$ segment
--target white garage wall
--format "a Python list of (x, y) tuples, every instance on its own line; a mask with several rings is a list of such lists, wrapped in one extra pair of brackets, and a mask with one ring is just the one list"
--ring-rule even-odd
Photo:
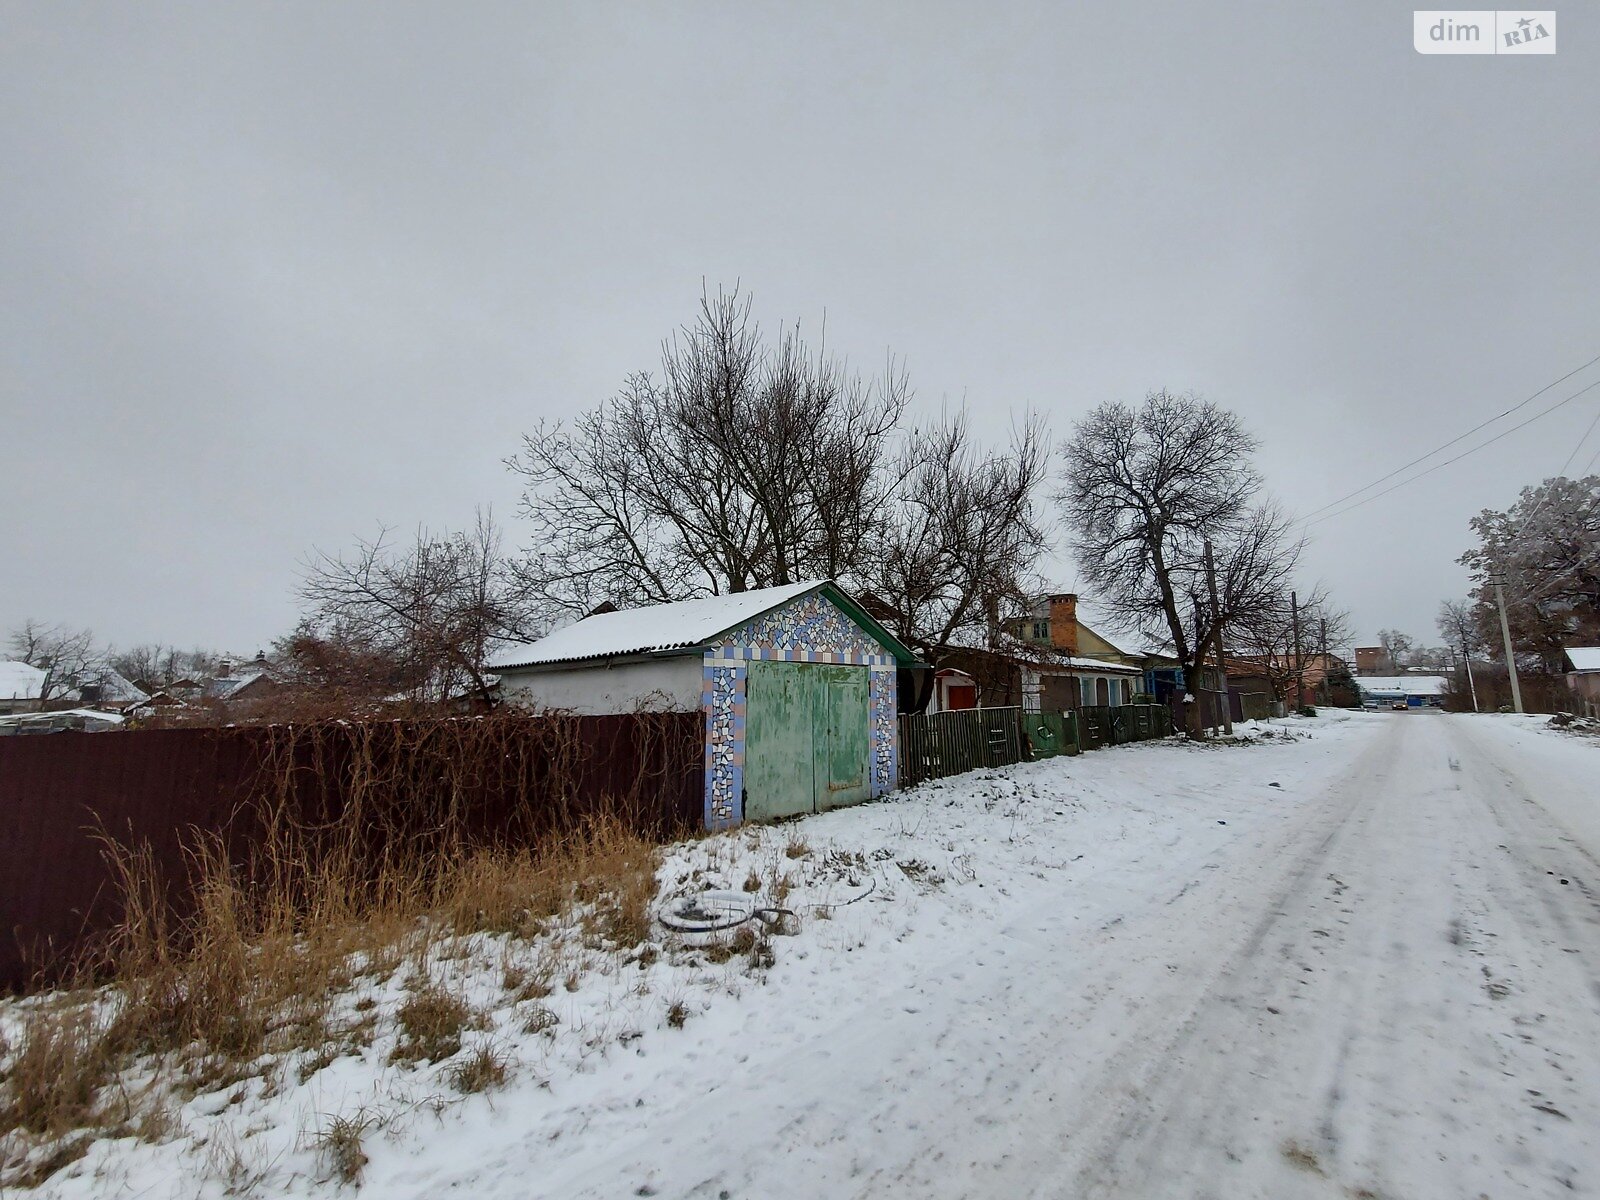
[(502, 693), (507, 701), (533, 707), (568, 710), (581, 715), (600, 715), (628, 712), (643, 708), (655, 711), (699, 711), (702, 705), (702, 658), (697, 654), (650, 661), (559, 670), (506, 669), (499, 671)]

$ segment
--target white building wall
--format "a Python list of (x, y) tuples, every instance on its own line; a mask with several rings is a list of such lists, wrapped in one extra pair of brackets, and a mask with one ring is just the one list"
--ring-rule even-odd
[(510, 668), (499, 671), (502, 694), (507, 701), (528, 707), (565, 710), (581, 715), (604, 715), (639, 710), (688, 712), (701, 710), (703, 678), (701, 655), (694, 654), (641, 662), (548, 670)]

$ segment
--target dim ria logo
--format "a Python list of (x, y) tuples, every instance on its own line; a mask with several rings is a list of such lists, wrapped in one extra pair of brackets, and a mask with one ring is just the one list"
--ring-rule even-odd
[(1424, 54), (1554, 54), (1556, 50), (1556, 13), (1552, 11), (1462, 10), (1419, 10), (1414, 12), (1414, 44), (1417, 52)]

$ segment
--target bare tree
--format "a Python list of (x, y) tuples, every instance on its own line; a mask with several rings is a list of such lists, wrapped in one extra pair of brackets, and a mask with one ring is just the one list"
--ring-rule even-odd
[(1395, 629), (1381, 629), (1378, 634), (1378, 639), (1392, 670), (1399, 670), (1410, 664), (1411, 655), (1416, 645), (1414, 638)]
[(12, 632), (8, 640), (8, 651), (13, 661), (21, 661), (44, 672), (39, 699), (41, 706), (92, 676), (97, 678), (104, 666), (105, 658), (90, 630), (40, 622), (30, 618)]
[(323, 673), (322, 683), (351, 692), (380, 687), (423, 703), (445, 700), (469, 690), (488, 702), (492, 694), (483, 666), (491, 642), (530, 635), (531, 612), (519, 578), (500, 553), (501, 534), (490, 513), (481, 512), (473, 529), (434, 536), (420, 529), (410, 545), (396, 546), (385, 531), (346, 554), (316, 553), (308, 563), (300, 594), (310, 607), (296, 634), (281, 646), (302, 672)]
[(1548, 673), (1560, 672), (1564, 644), (1589, 644), (1600, 636), (1600, 475), (1578, 479), (1553, 477), (1537, 487), (1523, 488), (1517, 502), (1504, 511), (1484, 510), (1470, 522), (1479, 544), (1458, 559), (1473, 572), (1473, 617), (1488, 653), (1503, 658), (1492, 577), (1503, 575), (1508, 620), (1519, 657), (1526, 655)]
[(1048, 469), (1047, 437), (1041, 420), (1025, 417), (1005, 450), (986, 450), (974, 445), (966, 415), (956, 413), (925, 429), (913, 431), (896, 469), (902, 480), (887, 510), (881, 550), (869, 572), (870, 589), (893, 633), (936, 664), (952, 645), (973, 645), (990, 635), (989, 626), (1002, 606), (1019, 610), (1038, 588), (1031, 574), (1045, 543), (1036, 512), (1036, 497)]
[[(1280, 602), (1302, 551), (1287, 517), (1271, 502), (1258, 499), (1262, 482), (1249, 457), (1257, 445), (1235, 414), (1197, 396), (1160, 391), (1149, 394), (1140, 406), (1114, 402), (1101, 405), (1080, 421), (1062, 448), (1066, 483), (1059, 497), (1082, 578), (1093, 587), (1115, 622), (1171, 644), (1191, 689), (1200, 677), (1201, 660), (1214, 635), (1260, 608)], [(1219, 603), (1210, 605), (1204, 565), (1205, 541), (1213, 543), (1219, 578)]]
[(214, 674), (227, 654), (202, 649), (180, 650), (175, 646), (148, 643), (133, 646), (126, 650), (112, 652), (109, 656), (109, 665), (128, 680), (155, 688), (179, 678), (191, 677), (198, 680)]
[(1468, 657), (1484, 650), (1484, 644), (1472, 612), (1472, 607), (1469, 602), (1460, 600), (1442, 601), (1436, 620), (1437, 628), (1446, 645)]
[(1240, 612), (1229, 625), (1235, 647), (1263, 672), (1276, 699), (1289, 702), (1296, 693), (1301, 666), (1306, 661), (1316, 662), (1326, 651), (1327, 660), (1322, 662), (1322, 677), (1329, 686), (1339, 683), (1340, 670), (1337, 661), (1351, 638), (1349, 613), (1332, 606), (1326, 587), (1318, 585), (1299, 597), (1298, 623), (1288, 590)]
[(521, 452), (507, 462), (525, 480), (523, 511), (535, 533), (524, 571), (533, 592), (552, 609), (578, 616), (605, 601), (626, 604), (661, 602), (819, 578), (858, 582), (876, 544), (896, 480), (889, 470), (894, 434), (910, 394), (907, 380), (891, 359), (881, 379), (868, 382), (788, 330), (769, 346), (751, 316), (751, 301), (735, 292), (702, 296), (699, 317), (662, 346), (660, 373), (631, 375), (618, 396), (567, 424), (542, 425), (524, 438)]

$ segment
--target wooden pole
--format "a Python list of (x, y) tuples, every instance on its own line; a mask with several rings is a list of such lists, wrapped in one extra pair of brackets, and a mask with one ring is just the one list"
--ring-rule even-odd
[(1215, 657), (1220, 689), (1219, 700), (1224, 731), (1229, 737), (1234, 733), (1230, 707), (1224, 654), (1223, 623), (1221, 609), (1219, 602), (1212, 543), (1207, 538), (1204, 543), (1205, 562), (1212, 613)]
[(1320, 690), (1321, 703), (1327, 705), (1331, 703), (1331, 692), (1329, 682), (1329, 654), (1327, 622), (1324, 616), (1320, 621), (1321, 667), (1322, 672)]
[(1301, 637), (1300, 613), (1296, 592), (1291, 591), (1292, 630), (1294, 643), (1294, 657), (1296, 673), (1294, 706), (1297, 709), (1304, 706), (1303, 687), (1304, 668)]

